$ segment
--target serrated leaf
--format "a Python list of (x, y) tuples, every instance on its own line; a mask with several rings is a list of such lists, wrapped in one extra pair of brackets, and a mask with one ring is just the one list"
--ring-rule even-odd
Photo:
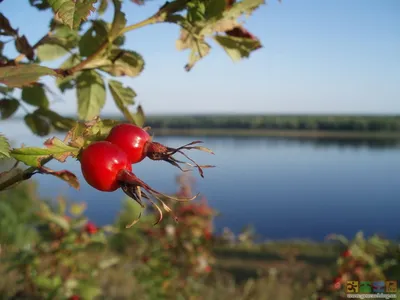
[(98, 50), (99, 48), (107, 39), (108, 34), (107, 25), (104, 21), (99, 21), (97, 20), (92, 22), (92, 26), (85, 32), (81, 38), (79, 44), (79, 49), (80, 55), (85, 57), (89, 56)]
[(46, 158), (51, 156), (60, 161), (64, 162), (66, 158), (70, 155), (76, 156), (79, 151), (78, 148), (71, 147), (67, 145), (57, 138), (52, 138), (51, 142), (47, 141), (47, 148), (28, 147), (20, 148), (16, 148), (11, 150), (11, 156), (29, 166), (40, 167), (42, 159)]
[(82, 21), (87, 19), (87, 18), (91, 12), (95, 11), (94, 5), (98, 0), (77, 0), (73, 1), (69, 0), (48, 0), (48, 2), (52, 8), (55, 13), (57, 18), (63, 23), (68, 26), (72, 29), (78, 29)]
[(139, 75), (143, 71), (144, 67), (144, 61), (141, 55), (136, 52), (132, 51), (116, 49), (112, 49), (109, 59), (110, 63), (102, 67), (101, 66), (101, 70), (106, 72), (113, 76), (122, 76), (135, 77)]
[(100, 4), (98, 9), (97, 11), (99, 15), (103, 15), (106, 10), (107, 10), (108, 6), (108, 1), (110, 0), (100, 0)]
[(35, 85), (28, 87), (24, 87), (21, 94), (21, 97), (23, 101), (33, 106), (48, 108), (49, 106), (49, 101), (45, 93), (45, 91), (43, 85), (39, 84), (35, 84)]
[(39, 136), (45, 136), (49, 134), (50, 132), (50, 124), (44, 119), (38, 115), (33, 113), (31, 114), (27, 114), (24, 118), (26, 125), (30, 128), (33, 133)]
[(0, 35), (9, 36), (13, 36), (18, 35), (18, 30), (15, 30), (11, 25), (8, 19), (1, 13), (0, 14)]
[(23, 147), (25, 148), (21, 148), (13, 149), (11, 150), (10, 155), (17, 160), (20, 161), (29, 166), (38, 167), (40, 167), (42, 159), (49, 157), (51, 154), (49, 150), (47, 149), (38, 148), (34, 147)]
[(19, 101), (13, 98), (9, 99), (1, 99), (0, 102), (0, 113), (1, 119), (5, 120), (6, 119), (12, 116), (18, 109), (20, 104), (19, 105)]
[(34, 114), (47, 118), (56, 129), (61, 130), (70, 130), (75, 124), (75, 120), (71, 118), (64, 117), (55, 112), (45, 108), (39, 108), (33, 112), (35, 113)]
[(190, 55), (188, 64), (186, 64), (185, 69), (186, 71), (190, 71), (196, 63), (207, 55), (209, 54), (211, 48), (210, 47), (207, 43), (201, 40), (198, 40), (193, 47)]
[(72, 216), (78, 217), (82, 215), (87, 208), (87, 204), (85, 203), (74, 203), (70, 206), (70, 210), (69, 210)]
[(90, 70), (85, 70), (78, 76), (77, 81), (77, 88), (78, 110), (78, 115), (80, 119), (85, 120), (89, 120), (96, 116), (100, 114), (101, 109), (104, 107), (106, 99), (106, 95), (104, 82), (101, 76), (97, 72)]
[[(66, 90), (71, 89), (75, 87), (75, 85), (72, 81), (79, 75), (75, 73), (73, 75), (65, 77), (64, 78), (60, 77), (56, 79), (56, 83), (61, 91), (63, 92)], [(81, 62), (79, 58), (75, 53), (68, 58), (64, 61), (60, 67), (62, 69), (66, 69), (71, 68), (75, 66)]]
[(78, 154), (79, 150), (78, 148), (72, 147), (66, 144), (58, 138), (57, 137), (53, 137), (53, 138), (46, 140), (44, 144), (47, 148), (47, 149), (52, 151), (52, 156), (57, 160), (61, 162), (65, 162), (69, 155), (70, 156), (75, 156)]
[(0, 134), (0, 159), (7, 158), (11, 157), (10, 156), (10, 146), (8, 140), (4, 136)]
[(129, 87), (123, 87), (122, 83), (118, 81), (113, 80), (109, 80), (109, 87), (110, 91), (115, 103), (120, 110), (124, 115), (126, 119), (132, 122), (133, 122), (133, 118), (128, 108), (129, 105), (133, 105), (134, 103), (134, 98), (136, 97), (136, 93)]
[(118, 37), (120, 33), (125, 26), (127, 21), (125, 15), (121, 10), (121, 1), (119, 0), (112, 0), (114, 5), (114, 16), (110, 31), (109, 32), (109, 40), (113, 41), (116, 37)]
[(57, 59), (64, 56), (69, 53), (65, 48), (59, 45), (55, 44), (43, 44), (45, 45), (40, 45), (37, 49), (37, 54), (38, 58), (42, 61), (49, 61)]
[(0, 82), (10, 87), (21, 87), (29, 85), (37, 81), (40, 77), (48, 75), (57, 76), (57, 73), (53, 70), (46, 67), (33, 64), (25, 65), (21, 64), (17, 66), (9, 66), (0, 68)]
[(48, 168), (41, 167), (43, 168), (40, 169), (40, 173), (45, 174), (51, 175), (56, 177), (66, 182), (72, 187), (77, 190), (81, 189), (80, 188), (80, 184), (78, 179), (76, 175), (71, 172), (67, 170), (55, 171)]
[(223, 48), (233, 61), (238, 61), (244, 58), (249, 57), (251, 52), (261, 47), (259, 40), (255, 40), (248, 38), (242, 38), (230, 36), (218, 36), (220, 35), (214, 37), (215, 41)]
[(18, 52), (24, 54), (29, 60), (33, 60), (34, 58), (34, 51), (32, 47), (29, 43), (24, 34), (23, 36), (19, 37), (16, 38), (15, 42), (15, 46)]

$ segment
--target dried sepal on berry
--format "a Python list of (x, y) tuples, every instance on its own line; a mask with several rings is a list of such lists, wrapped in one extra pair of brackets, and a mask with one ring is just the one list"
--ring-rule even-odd
[[(203, 143), (202, 141), (194, 141), (192, 142), (177, 148), (168, 147), (157, 142), (152, 142), (148, 144), (146, 149), (147, 157), (153, 160), (162, 160), (167, 162), (177, 167), (182, 171), (186, 172), (188, 170), (183, 170), (179, 164), (185, 164), (192, 167), (196, 167), (198, 169), (200, 176), (204, 178), (204, 174), (203, 169), (206, 168), (211, 168), (216, 166), (210, 165), (199, 165), (192, 159), (183, 152), (183, 150), (190, 150), (194, 149), (213, 154), (215, 153), (211, 150), (202, 146), (194, 146), (192, 145)], [(177, 153), (178, 153), (190, 160), (193, 164), (188, 163), (180, 161), (172, 156)]]
[[(156, 225), (162, 221), (163, 217), (163, 212), (161, 208), (152, 200), (152, 198), (160, 202), (163, 208), (166, 212), (171, 213), (176, 221), (178, 221), (172, 210), (161, 198), (182, 202), (192, 201), (197, 198), (199, 194), (196, 195), (190, 198), (178, 198), (166, 195), (161, 193), (157, 191), (152, 188), (147, 184), (140, 179), (134, 174), (128, 170), (121, 170), (118, 175), (118, 181), (124, 193), (134, 200), (144, 209), (144, 205), (142, 201), (143, 198), (148, 200), (153, 207), (158, 211), (159, 217), (157, 221), (154, 225)], [(138, 222), (141, 216), (141, 213), (138, 218), (134, 220), (131, 224), (127, 225), (126, 228), (130, 228)]]

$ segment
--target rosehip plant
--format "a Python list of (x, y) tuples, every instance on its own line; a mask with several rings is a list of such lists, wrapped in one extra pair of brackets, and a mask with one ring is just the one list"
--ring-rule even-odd
[(354, 239), (349, 241), (345, 237), (338, 235), (330, 235), (327, 239), (341, 242), (345, 248), (338, 256), (336, 268), (333, 273), (331, 278), (325, 280), (321, 288), (317, 293), (320, 299), (346, 299), (346, 285), (347, 281), (377, 281), (392, 280), (386, 274), (388, 269), (398, 264), (398, 260), (393, 255), (390, 251), (394, 244), (376, 235), (366, 239), (361, 231), (359, 232)]
[[(227, 1), (223, 0), (175, 0), (164, 4), (151, 16), (135, 24), (128, 24), (123, 9), (131, 9), (131, 3), (144, 4), (140, 1), (102, 0), (50, 0), (32, 1), (28, 4), (40, 11), (49, 10), (53, 12), (48, 31), (39, 41), (33, 42), (23, 34), (24, 28), (17, 28), (18, 24), (0, 12), (0, 92), (2, 96), (0, 103), (0, 115), (3, 120), (10, 118), (20, 109), (26, 112), (24, 121), (34, 134), (47, 137), (52, 130), (68, 132), (64, 139), (50, 138), (44, 142), (45, 148), (27, 147), (11, 148), (5, 134), (13, 136), (6, 132), (0, 132), (0, 159), (13, 157), (17, 162), (11, 171), (0, 173), (0, 191), (30, 178), (35, 174), (50, 174), (66, 181), (73, 187), (79, 189), (79, 183), (76, 176), (67, 170), (56, 171), (45, 166), (54, 159), (64, 163), (69, 156), (80, 161), (84, 178), (93, 187), (104, 192), (111, 192), (120, 188), (143, 207), (142, 198), (147, 199), (159, 213), (158, 223), (163, 217), (162, 209), (156, 204), (157, 200), (165, 211), (171, 212), (164, 199), (173, 199), (160, 193), (138, 178), (133, 172), (132, 166), (146, 158), (165, 161), (181, 169), (183, 164), (196, 168), (203, 178), (203, 169), (213, 166), (196, 164), (184, 151), (194, 149), (213, 153), (208, 149), (198, 145), (202, 141), (197, 141), (175, 148), (157, 143), (148, 133), (148, 129), (144, 128), (145, 118), (141, 104), (132, 111), (137, 95), (131, 87), (125, 86), (117, 79), (123, 77), (136, 78), (144, 69), (145, 63), (142, 55), (124, 47), (126, 35), (131, 31), (153, 24), (168, 23), (177, 25), (181, 30), (177, 44), (178, 50), (190, 50), (189, 62), (184, 66), (188, 72), (211, 51), (210, 40), (223, 48), (234, 61), (249, 57), (250, 53), (262, 47), (260, 41), (244, 28), (240, 18), (251, 13), (263, 4), (264, 0)], [(50, 98), (70, 90), (76, 90), (77, 106), (77, 119), (62, 116), (51, 109)], [(112, 120), (102, 120), (98, 118), (105, 104), (107, 90), (111, 93), (112, 98), (125, 120), (124, 125)], [(18, 54), (13, 59), (3, 50), (13, 43)], [(58, 68), (51, 68), (46, 62), (66, 58)], [(104, 12), (112, 6), (113, 10), (112, 20), (104, 19)], [(55, 78), (54, 85), (42, 82), (44, 75)], [(184, 156), (189, 162), (178, 160), (176, 155)], [(173, 198), (177, 201), (191, 201), (193, 197), (189, 199)], [(20, 163), (25, 164), (29, 168), (20, 168)]]

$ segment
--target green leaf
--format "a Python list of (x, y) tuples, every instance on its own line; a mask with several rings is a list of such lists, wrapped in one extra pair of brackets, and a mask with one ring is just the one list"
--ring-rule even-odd
[(36, 84), (30, 87), (24, 87), (22, 91), (21, 97), (23, 101), (29, 104), (34, 106), (48, 108), (49, 106), (49, 101), (45, 93), (44, 86), (40, 84)]
[(81, 280), (79, 283), (79, 294), (82, 299), (94, 299), (98, 296), (101, 295), (101, 291), (100, 287), (97, 286), (90, 282)]
[(56, 129), (61, 130), (68, 130), (72, 128), (75, 124), (75, 119), (71, 118), (64, 117), (53, 111), (45, 108), (38, 108), (38, 109), (34, 111), (34, 114), (47, 118)]
[(116, 47), (120, 47), (124, 45), (125, 41), (125, 36), (123, 35), (118, 36), (113, 42), (113, 45), (118, 46)]
[(5, 86), (0, 86), (0, 93), (6, 95), (7, 95), (12, 92), (13, 92), (14, 88), (12, 88)]
[(4, 136), (0, 134), (0, 159), (7, 158), (11, 157), (10, 156), (10, 146), (8, 141)]
[(24, 86), (29, 85), (35, 82), (42, 76), (50, 75), (53, 76), (57, 76), (57, 73), (52, 69), (34, 64), (25, 65), (21, 64), (17, 66), (9, 66), (0, 68), (0, 82), (10, 87), (20, 87)]
[(104, 107), (106, 99), (106, 95), (104, 82), (101, 76), (97, 72), (90, 70), (85, 70), (78, 76), (77, 81), (78, 114), (79, 118), (83, 120), (88, 120), (100, 114), (102, 108)]
[(67, 26), (63, 25), (58, 25), (57, 27), (56, 25), (55, 33), (45, 40), (45, 43), (53, 44), (57, 44), (64, 47), (66, 49), (70, 49), (75, 48), (78, 44), (80, 37), (77, 31), (71, 29)]
[(110, 0), (100, 0), (100, 4), (98, 9), (97, 11), (99, 15), (103, 15), (106, 10), (107, 10), (108, 6), (108, 1)]
[(18, 34), (18, 30), (15, 30), (11, 25), (8, 19), (1, 13), (0, 14), (0, 35), (11, 36), (15, 36)]
[(46, 44), (39, 46), (37, 49), (37, 54), (38, 58), (42, 61), (49, 61), (57, 59), (66, 55), (68, 52), (65, 48), (59, 45), (55, 44)]
[(15, 46), (18, 52), (24, 54), (29, 60), (33, 60), (34, 58), (34, 51), (32, 47), (29, 43), (26, 37), (24, 35), (20, 37), (17, 37), (15, 41)]
[(38, 115), (36, 114), (27, 114), (24, 118), (26, 125), (30, 128), (33, 133), (39, 136), (45, 136), (49, 134), (50, 132), (50, 124), (44, 119)]
[(3, 120), (8, 118), (12, 116), (18, 109), (20, 104), (19, 105), (19, 101), (13, 98), (9, 99), (8, 99), (5, 98), (0, 100), (0, 115)]
[[(205, 18), (206, 6), (204, 2), (205, 1), (195, 0), (194, 0), (187, 3), (188, 10), (187, 14), (187, 18), (190, 23), (194, 23), (198, 21), (206, 19)], [(211, 1), (214, 2), (214, 1), (215, 0)]]
[(143, 71), (145, 63), (141, 55), (136, 52), (132, 51), (116, 49), (113, 49), (109, 57), (108, 65), (101, 67), (101, 70), (106, 72), (113, 76), (122, 76), (135, 77), (139, 75)]
[(51, 291), (51, 290), (55, 289), (62, 284), (62, 280), (60, 276), (52, 277), (51, 278), (43, 275), (36, 275), (38, 276), (34, 276), (33, 280), (37, 287), (46, 291)]
[(65, 162), (69, 155), (70, 156), (74, 156), (76, 157), (80, 149), (75, 147), (72, 147), (66, 144), (58, 138), (56, 136), (45, 141), (44, 145), (46, 146), (48, 150), (52, 151), (52, 157), (61, 162)]
[(145, 115), (143, 109), (141, 105), (139, 105), (137, 109), (137, 111), (133, 116), (134, 124), (140, 127), (144, 127), (143, 126), (145, 122)]
[(201, 40), (198, 40), (193, 47), (190, 55), (188, 64), (186, 64), (185, 69), (186, 71), (190, 71), (196, 63), (204, 57), (209, 54), (211, 48), (210, 47), (207, 43)]
[(244, 58), (249, 57), (251, 52), (261, 47), (259, 40), (255, 40), (248, 38), (244, 38), (229, 36), (222, 36), (216, 35), (214, 38), (217, 43), (224, 48), (226, 52), (231, 58), (234, 61), (238, 61)]
[(92, 25), (82, 37), (79, 43), (79, 47), (80, 55), (85, 57), (89, 56), (98, 50), (99, 48), (107, 39), (108, 34), (107, 25), (104, 21), (99, 21), (97, 20), (92, 22)]
[(81, 22), (87, 18), (91, 12), (95, 11), (94, 5), (98, 0), (77, 0), (73, 1), (69, 0), (48, 0), (48, 2), (52, 8), (55, 13), (56, 17), (63, 23), (68, 26), (72, 29), (78, 29)]
[(38, 213), (39, 216), (44, 219), (50, 222), (54, 223), (59, 226), (63, 229), (68, 232), (70, 229), (70, 225), (68, 221), (62, 216), (57, 215), (49, 211), (44, 211), (46, 212), (42, 212)]
[(111, 28), (109, 32), (109, 40), (112, 41), (119, 36), (119, 35), (124, 28), (127, 22), (125, 15), (121, 10), (121, 1), (119, 0), (113, 0), (114, 8), (114, 16)]
[(136, 97), (136, 93), (129, 87), (123, 87), (122, 83), (118, 81), (112, 80), (110, 80), (108, 85), (113, 98), (117, 106), (124, 115), (126, 119), (132, 122), (133, 122), (133, 118), (127, 106), (135, 104), (134, 103), (134, 98)]
[(28, 147), (20, 148), (16, 148), (11, 150), (11, 156), (17, 160), (22, 162), (29, 166), (40, 167), (42, 159), (46, 158), (51, 156), (61, 162), (65, 162), (66, 158), (69, 156), (75, 156), (79, 153), (79, 148), (72, 147), (67, 145), (63, 142), (57, 138), (53, 138), (46, 141), (45, 144), (47, 148)]
[(214, 1), (209, 1), (207, 7), (206, 5), (206, 9), (205, 13), (206, 19), (218, 18), (222, 17), (222, 15), (225, 10), (226, 4), (226, 0), (212, 0)]
[[(75, 72), (75, 74), (65, 77), (64, 78), (60, 77), (56, 79), (56, 83), (61, 91), (63, 92), (69, 89), (73, 89), (75, 86), (74, 79), (78, 76)], [(60, 67), (62, 69), (67, 69), (75, 66), (80, 63), (80, 60), (78, 55), (74, 54), (68, 58), (64, 61)]]

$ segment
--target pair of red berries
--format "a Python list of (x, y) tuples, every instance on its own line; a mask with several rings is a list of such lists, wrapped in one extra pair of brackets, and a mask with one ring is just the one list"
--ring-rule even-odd
[[(149, 186), (132, 173), (132, 165), (140, 162), (147, 157), (153, 160), (163, 160), (168, 162), (182, 170), (178, 163), (185, 163), (174, 158), (173, 155), (179, 153), (183, 155), (191, 161), (198, 169), (201, 176), (203, 177), (203, 173), (202, 168), (214, 167), (208, 165), (204, 166), (200, 166), (182, 152), (182, 150), (196, 149), (212, 153), (209, 149), (198, 146), (191, 146), (202, 142), (196, 141), (178, 148), (171, 148), (153, 141), (147, 130), (131, 124), (121, 124), (112, 128), (105, 141), (94, 142), (82, 151), (79, 158), (81, 165), (82, 174), (89, 185), (98, 190), (105, 192), (111, 192), (121, 188), (129, 196), (135, 200), (143, 207), (141, 200), (142, 196), (148, 199), (157, 209), (161, 213), (160, 221), (162, 217), (162, 212), (141, 189), (142, 188), (159, 200), (167, 211), (170, 211), (169, 207), (161, 200), (159, 196), (166, 196), (156, 191)], [(171, 199), (182, 200), (171, 197), (167, 197)], [(187, 165), (193, 166), (187, 162)]]

